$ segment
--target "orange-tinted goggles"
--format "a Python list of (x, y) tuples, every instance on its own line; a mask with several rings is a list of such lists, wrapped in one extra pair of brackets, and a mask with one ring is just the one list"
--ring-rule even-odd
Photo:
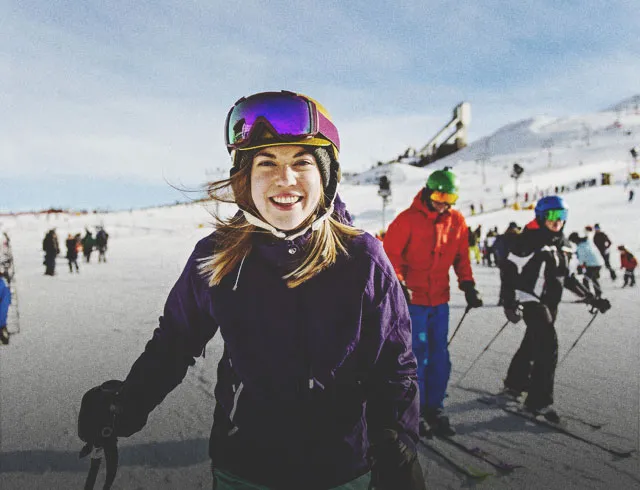
[(432, 191), (431, 196), (430, 194), (430, 199), (435, 202), (444, 203), (451, 205), (455, 204), (459, 196), (456, 194), (445, 193), (440, 191)]

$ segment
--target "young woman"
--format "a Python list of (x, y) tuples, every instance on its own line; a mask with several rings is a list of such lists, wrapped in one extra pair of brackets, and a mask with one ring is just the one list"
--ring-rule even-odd
[[(238, 100), (227, 116), (225, 138), (232, 157), (231, 178), (209, 185), (209, 193), (214, 200), (236, 203), (240, 211), (229, 219), (218, 217), (216, 231), (198, 243), (167, 300), (158, 328), (124, 382), (109, 383), (107, 389), (94, 388), (84, 396), (79, 425), (81, 438), (97, 446), (142, 429), (151, 411), (183, 378), (218, 329), (224, 340), (224, 353), (218, 365), (214, 419), (209, 448), (213, 468), (214, 488), (366, 489), (423, 489), (424, 481), (416, 455), (419, 398), (416, 381), (416, 360), (412, 353), (410, 319), (403, 292), (379, 240), (351, 226), (349, 215), (336, 193), (340, 177), (338, 132), (324, 108), (306, 96), (284, 91), (260, 93)], [(110, 439), (94, 435), (106, 427), (114, 432)]]

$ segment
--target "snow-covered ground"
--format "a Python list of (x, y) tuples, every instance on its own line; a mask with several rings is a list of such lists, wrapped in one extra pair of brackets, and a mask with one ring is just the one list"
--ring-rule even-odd
[[(103, 381), (123, 378), (151, 335), (167, 295), (197, 240), (211, 231), (209, 214), (200, 204), (195, 204), (110, 214), (2, 217), (12, 240), (16, 264), (20, 332), (12, 336), (10, 346), (0, 347), (0, 489), (81, 489), (89, 464), (78, 459), (77, 416), (82, 393)], [(499, 284), (497, 269), (474, 265), (474, 273), (487, 307), (470, 312), (451, 347), (453, 370), (447, 407), (461, 439), (486, 449), (512, 463), (525, 466), (508, 475), (498, 475), (473, 483), (422, 446), (420, 455), (430, 488), (576, 488), (640, 488), (640, 468), (637, 454), (622, 460), (598, 449), (477, 402), (478, 391), (497, 391), (525, 330), (522, 323), (508, 327), (458, 387), (455, 383), (505, 322), (502, 309), (496, 307)], [(618, 265), (617, 245), (622, 243), (640, 256), (639, 201), (627, 202), (627, 190), (622, 183), (631, 163), (627, 152), (640, 129), (640, 117), (625, 110), (562, 120), (532, 121), (506, 128), (512, 140), (524, 142), (499, 149), (498, 142), (509, 140), (496, 133), (485, 185), (473, 146), (447, 159), (462, 180), (460, 208), (468, 215), (468, 204), (484, 202), (485, 213), (467, 217), (470, 225), (504, 229), (510, 220), (524, 225), (534, 214), (529, 210), (502, 209), (502, 196), (514, 196), (509, 171), (512, 163), (519, 160), (526, 170), (520, 186), (520, 194), (598, 177), (604, 171), (613, 173), (615, 184), (564, 193), (570, 209), (566, 231), (581, 231), (585, 225), (598, 222), (614, 241), (613, 264)], [(556, 404), (560, 412), (607, 423), (601, 430), (588, 432), (589, 437), (637, 451), (640, 443), (640, 299), (638, 287), (621, 289), (621, 279), (614, 283), (604, 274), (603, 287), (614, 308), (598, 318), (556, 374)], [(222, 339), (216, 336), (182, 383), (152, 414), (144, 431), (120, 442), (121, 462), (115, 489), (211, 488), (207, 446), (214, 405), (213, 392)], [(80, 274), (69, 274), (65, 259), (59, 258), (56, 277), (43, 276), (41, 245), (45, 231), (55, 226), (63, 247), (67, 233), (79, 233), (102, 224), (111, 235), (107, 264), (80, 262)], [(373, 233), (381, 228), (381, 203), (373, 176), (362, 174), (360, 184), (343, 184), (341, 194), (361, 227)], [(387, 222), (411, 202), (431, 170), (399, 164), (389, 169), (394, 199), (386, 209)], [(556, 322), (562, 357), (591, 318), (585, 306), (574, 302), (568, 291)], [(464, 295), (453, 292), (451, 328), (455, 327), (464, 312)], [(485, 464), (444, 445), (444, 449), (470, 465), (491, 471)], [(556, 148), (550, 168), (544, 142), (552, 137)], [(592, 129), (589, 146), (578, 131), (587, 119)], [(606, 129), (616, 117), (630, 135)], [(10, 330), (17, 328), (15, 307), (10, 314)]]

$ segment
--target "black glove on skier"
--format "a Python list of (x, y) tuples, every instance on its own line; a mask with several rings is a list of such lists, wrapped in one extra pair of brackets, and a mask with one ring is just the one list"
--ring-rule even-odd
[(504, 312), (507, 319), (512, 323), (518, 323), (522, 318), (522, 309), (520, 303), (514, 303), (510, 304), (506, 304), (504, 307)]
[(417, 457), (416, 451), (408, 447), (398, 436), (396, 431), (388, 429), (383, 431), (379, 438), (373, 442), (369, 450), (369, 457), (372, 463), (372, 475), (369, 490), (427, 490), (422, 470)]
[(469, 308), (474, 308), (483, 307), (483, 302), (481, 296), (479, 292), (475, 287), (475, 283), (472, 281), (465, 281), (460, 284), (461, 291), (464, 291), (467, 304)]
[(587, 303), (588, 304), (594, 308), (596, 308), (600, 313), (604, 313), (610, 309), (611, 305), (610, 301), (604, 298), (594, 298), (588, 300)]
[(119, 393), (124, 383), (118, 380), (110, 380), (86, 392), (82, 399), (78, 420), (78, 434), (81, 440), (94, 446), (103, 447), (105, 443), (111, 441), (120, 436), (127, 437), (140, 430), (146, 424), (146, 417), (135, 416), (131, 413), (126, 413), (119, 397)]

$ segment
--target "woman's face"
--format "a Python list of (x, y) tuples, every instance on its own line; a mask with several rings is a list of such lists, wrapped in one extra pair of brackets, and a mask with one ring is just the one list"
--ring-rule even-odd
[(263, 148), (253, 158), (251, 176), (251, 195), (254, 203), (264, 220), (279, 230), (289, 231), (298, 228), (316, 209), (323, 192), (322, 178), (314, 156), (301, 146), (289, 145)]

